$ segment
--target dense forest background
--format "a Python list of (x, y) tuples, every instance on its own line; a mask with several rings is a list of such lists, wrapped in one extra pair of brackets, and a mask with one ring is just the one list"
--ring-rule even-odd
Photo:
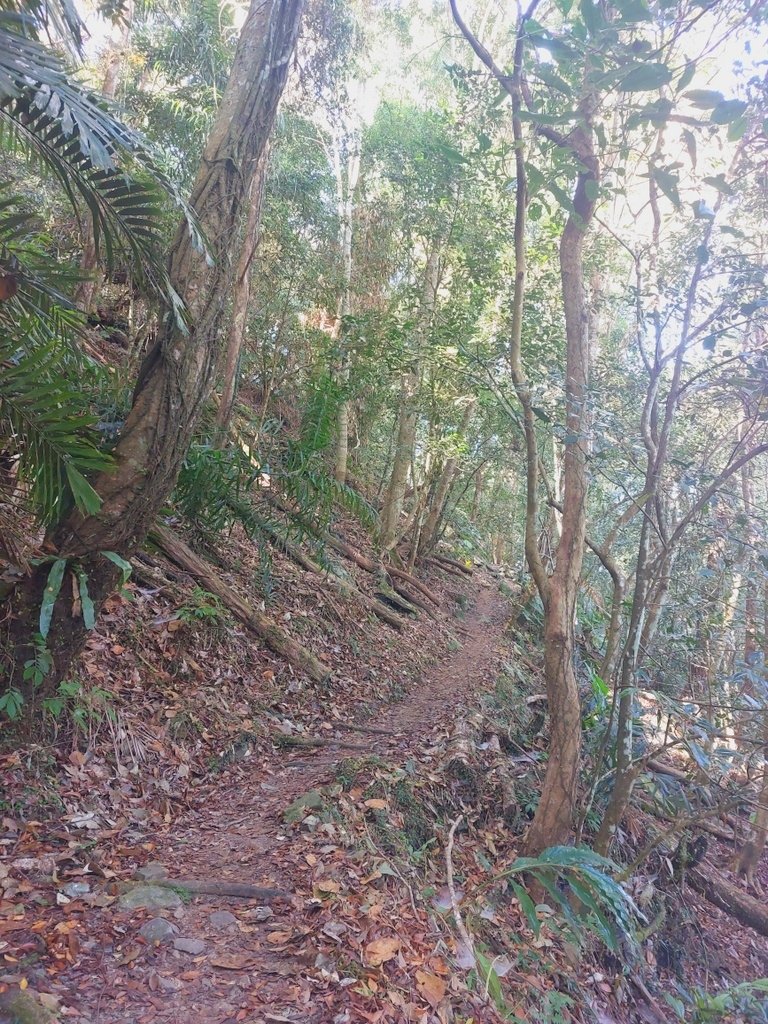
[[(173, 564), (196, 582), (183, 621), (202, 632), (231, 614), (294, 675), (331, 689), (349, 667), (281, 611), (280, 560), (299, 566), (332, 598), (396, 632), (437, 616), (434, 577), (464, 588), (475, 570), (501, 589), (522, 659), (533, 659), (536, 684), (519, 698), (535, 709), (543, 754), (514, 850), (526, 856), (533, 898), (515, 881), (515, 896), (538, 936), (537, 905), (553, 902), (570, 928), (591, 931), (621, 956), (615, 929), (653, 934), (653, 921), (636, 922), (628, 882), (663, 854), (676, 881), (687, 863), (696, 888), (746, 926), (768, 935), (760, 878), (768, 835), (768, 332), (768, 89), (765, 6), (736, 0), (534, 0), (525, 8), (491, 2), (111, 0), (102, 3), (6, 0), (0, 3), (0, 699), (4, 751), (13, 753), (44, 736), (81, 736), (97, 704), (79, 660), (114, 614), (115, 596), (158, 581), (159, 564)], [(700, 868), (694, 835), (731, 843), (726, 875)], [(764, 1005), (741, 987), (741, 1019), (763, 1020)], [(661, 834), (633, 833), (636, 814), (656, 813)], [(503, 1011), (502, 983), (490, 966), (486, 991)], [(694, 1003), (673, 997), (664, 1011), (690, 1017)], [(477, 969), (477, 951), (458, 912), (455, 921)], [(511, 722), (502, 752), (521, 754)]]

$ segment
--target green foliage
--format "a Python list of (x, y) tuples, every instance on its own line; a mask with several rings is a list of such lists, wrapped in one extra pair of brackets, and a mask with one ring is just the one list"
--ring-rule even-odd
[(612, 876), (617, 865), (585, 848), (563, 847), (551, 847), (535, 858), (519, 858), (499, 876), (508, 879), (532, 930), (538, 937), (541, 925), (537, 909), (525, 887), (513, 877), (529, 875), (544, 888), (576, 939), (581, 941), (587, 932), (593, 932), (612, 952), (619, 953), (635, 945), (634, 917), (636, 910), (633, 901)]
[(42, 685), (43, 681), (53, 667), (53, 659), (47, 647), (46, 640), (42, 634), (38, 633), (32, 637), (33, 657), (24, 662), (22, 678), (36, 688)]
[(70, 679), (61, 681), (54, 695), (43, 699), (43, 710), (58, 724), (68, 718), (77, 731), (87, 733), (90, 728), (101, 723), (105, 719), (115, 720), (114, 694), (101, 687), (86, 688), (79, 680)]
[(714, 1024), (725, 1019), (744, 1024), (763, 1024), (768, 1018), (768, 1002), (764, 996), (768, 991), (768, 979), (764, 978), (735, 985), (716, 993), (710, 993), (695, 985), (690, 991), (677, 984), (677, 995), (668, 992), (664, 994), (664, 998), (679, 1020), (688, 1024)]
[(188, 623), (205, 623), (215, 626), (221, 625), (226, 618), (228, 613), (217, 596), (199, 588), (194, 588), (190, 595), (190, 601), (178, 610), (178, 618), (182, 621)]

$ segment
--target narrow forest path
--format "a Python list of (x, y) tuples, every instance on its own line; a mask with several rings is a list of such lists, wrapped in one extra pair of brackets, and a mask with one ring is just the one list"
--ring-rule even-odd
[[(492, 688), (500, 640), (510, 609), (493, 584), (478, 579), (475, 604), (466, 615), (463, 646), (430, 668), (397, 703), (382, 702), (372, 717), (348, 724), (382, 731), (346, 731), (352, 750), (327, 747), (278, 750), (268, 759), (256, 758), (251, 768), (217, 778), (199, 791), (195, 809), (184, 812), (166, 835), (159, 835), (147, 859), (161, 863), (171, 878), (202, 879), (281, 888), (289, 895), (265, 908), (234, 898), (201, 896), (174, 910), (131, 912), (112, 906), (90, 912), (106, 917), (96, 925), (101, 933), (112, 931), (113, 947), (100, 946), (59, 979), (68, 990), (66, 1002), (91, 1024), (226, 1024), (286, 1021), (316, 1024), (336, 1019), (312, 1000), (312, 975), (316, 970), (312, 941), (313, 899), (310, 867), (317, 858), (306, 854), (298, 827), (285, 824), (283, 814), (292, 801), (333, 781), (336, 767), (344, 758), (376, 755), (394, 764), (404, 764), (410, 755), (425, 748), (483, 691)], [(165, 917), (179, 931), (163, 944), (145, 944), (138, 936), (139, 928), (155, 915)], [(338, 856), (336, 846), (329, 844), (328, 857)]]

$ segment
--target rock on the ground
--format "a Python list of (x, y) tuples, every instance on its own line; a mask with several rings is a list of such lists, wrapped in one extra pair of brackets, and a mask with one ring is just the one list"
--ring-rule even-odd
[(238, 920), (236, 916), (229, 911), (223, 910), (212, 912), (209, 918), (210, 925), (219, 930), (233, 930), (237, 928), (238, 924)]
[(285, 822), (289, 824), (295, 823), (301, 821), (307, 814), (310, 810), (321, 810), (324, 805), (323, 797), (319, 790), (312, 790), (295, 799), (285, 811), (283, 815)]
[(180, 897), (173, 889), (148, 884), (133, 886), (119, 897), (118, 904), (122, 909), (157, 909), (170, 908), (174, 909), (183, 905)]
[(91, 892), (89, 883), (81, 881), (73, 881), (62, 886), (60, 890), (63, 894), (71, 899), (76, 899)]
[(58, 1014), (45, 1007), (34, 994), (28, 991), (20, 991), (16, 990), (0, 994), (0, 1024), (54, 1024), (58, 1019)]
[(171, 922), (161, 917), (157, 917), (149, 920), (142, 925), (139, 932), (146, 941), (153, 943), (170, 943), (179, 932), (179, 928)]
[(270, 907), (264, 906), (257, 906), (247, 912), (248, 920), (259, 922), (263, 922), (268, 920), (274, 916), (274, 912)]
[(151, 861), (134, 872), (134, 879), (150, 882), (155, 880), (168, 878), (169, 873), (167, 868), (159, 862)]
[(204, 952), (205, 948), (205, 942), (199, 939), (187, 937), (181, 937), (174, 939), (173, 945), (176, 950), (192, 955), (198, 955)]

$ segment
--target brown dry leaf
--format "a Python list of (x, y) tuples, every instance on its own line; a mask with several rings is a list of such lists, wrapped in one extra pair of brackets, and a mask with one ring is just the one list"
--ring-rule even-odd
[(365, 946), (366, 959), (370, 966), (378, 966), (396, 956), (400, 947), (400, 940), (396, 937), (385, 937), (372, 941)]
[(386, 800), (375, 798), (365, 800), (364, 802), (365, 806), (372, 809), (376, 809), (381, 810), (386, 809), (387, 805)]
[(293, 933), (288, 931), (274, 931), (266, 936), (268, 943), (275, 944), (289, 941), (293, 937)]
[(253, 966), (258, 958), (253, 954), (226, 954), (212, 957), (209, 962), (211, 966), (229, 970), (245, 970)]
[(416, 978), (416, 986), (421, 996), (435, 1009), (440, 1003), (444, 997), (446, 992), (446, 983), (435, 975), (417, 969), (415, 976)]
[(331, 893), (335, 894), (340, 892), (341, 887), (339, 882), (329, 879), (325, 880), (322, 880), (316, 883), (315, 887), (318, 891), (326, 893)]

